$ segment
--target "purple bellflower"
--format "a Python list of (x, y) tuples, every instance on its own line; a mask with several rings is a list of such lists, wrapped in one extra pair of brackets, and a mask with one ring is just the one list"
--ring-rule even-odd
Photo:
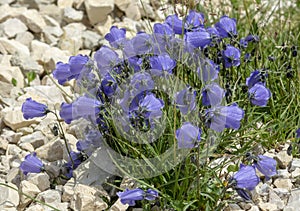
[(181, 91), (176, 93), (175, 99), (176, 107), (180, 110), (181, 114), (185, 115), (196, 108), (196, 91), (193, 91), (188, 88), (186, 88), (182, 90)]
[(101, 89), (104, 94), (108, 97), (111, 97), (115, 92), (117, 88), (117, 83), (115, 79), (110, 75), (112, 74), (107, 73), (104, 78), (101, 82)]
[(186, 16), (185, 20), (184, 27), (186, 31), (198, 31), (199, 29), (204, 27), (204, 15), (201, 13), (195, 12), (194, 10), (190, 10), (188, 15)]
[(125, 191), (121, 192), (117, 192), (118, 197), (119, 197), (122, 204), (128, 204), (130, 206), (135, 206), (135, 201), (139, 200), (143, 200), (144, 198), (145, 192), (141, 189), (139, 188), (131, 190), (127, 189)]
[(134, 72), (138, 72), (142, 70), (141, 69), (143, 63), (143, 59), (136, 56), (135, 56), (128, 58), (128, 63), (129, 67), (133, 68)]
[(212, 81), (218, 78), (219, 68), (219, 66), (215, 64), (212, 60), (208, 59), (201, 59), (200, 61), (200, 65), (197, 69), (198, 77), (199, 77), (201, 81), (205, 82)]
[(63, 102), (61, 105), (59, 115), (60, 113), (60, 117), (68, 124), (70, 124), (72, 120), (76, 119), (78, 117), (74, 115), (76, 114), (73, 114), (73, 104), (68, 104)]
[(299, 127), (296, 131), (296, 138), (300, 138), (300, 129)]
[(219, 21), (215, 25), (216, 29), (218, 30), (221, 37), (224, 38), (229, 37), (229, 38), (233, 37), (237, 35), (236, 22), (236, 20), (227, 16), (222, 16)]
[(39, 158), (36, 157), (36, 153), (34, 152), (25, 156), (25, 160), (20, 164), (20, 169), (26, 176), (29, 173), (39, 173), (43, 170), (44, 166), (42, 162)]
[(119, 64), (120, 60), (118, 54), (113, 50), (106, 46), (103, 46), (95, 53), (94, 58), (97, 64), (98, 69), (101, 76), (104, 77), (107, 73), (111, 72), (114, 67)]
[(230, 182), (233, 183), (234, 187), (239, 195), (246, 200), (251, 200), (251, 198), (250, 191), (254, 189), (258, 184), (260, 180), (258, 176), (256, 174), (255, 167), (253, 166), (249, 166), (242, 164), (240, 164), (240, 168), (238, 172), (232, 177)]
[(154, 33), (156, 34), (169, 35), (173, 35), (174, 33), (172, 29), (168, 24), (164, 23), (155, 23), (153, 27)]
[(240, 108), (238, 106), (235, 102), (233, 105), (229, 106), (216, 106), (205, 111), (206, 115), (206, 122), (209, 128), (210, 128), (218, 132), (222, 132), (225, 128), (231, 128), (236, 130), (239, 129), (241, 120), (244, 116), (244, 111)]
[(118, 27), (114, 26), (113, 25), (110, 29), (110, 33), (106, 34), (105, 37), (106, 40), (109, 41), (110, 45), (115, 48), (122, 48), (126, 39), (126, 29), (124, 28), (119, 29)]
[(154, 56), (149, 58), (151, 68), (156, 70), (167, 71), (168, 73), (172, 73), (172, 71), (176, 65), (176, 61), (172, 59), (171, 59), (169, 55), (165, 54), (165, 55)]
[(211, 105), (212, 106), (220, 105), (224, 96), (225, 93), (223, 89), (216, 83), (212, 83), (205, 86), (202, 92), (202, 105), (207, 106)]
[(175, 34), (182, 34), (184, 31), (183, 25), (183, 21), (179, 19), (177, 15), (176, 14), (174, 15), (170, 15), (166, 18), (165, 23), (169, 25), (173, 30)]
[(251, 72), (250, 77), (246, 78), (246, 85), (247, 85), (249, 89), (253, 87), (256, 83), (260, 83), (264, 85), (265, 85), (264, 79), (265, 79), (266, 76), (267, 78), (267, 74), (264, 74), (258, 70), (254, 70), (256, 71)]
[(271, 96), (271, 93), (269, 89), (264, 86), (264, 85), (260, 83), (256, 83), (250, 90), (249, 88), (249, 97), (252, 104), (259, 106), (266, 106), (268, 101)]
[(240, 50), (230, 45), (227, 45), (226, 49), (223, 52), (223, 57), (225, 64), (225, 68), (229, 68), (233, 66), (239, 66), (240, 64), (240, 56), (241, 58)]
[(146, 192), (145, 196), (143, 197), (147, 200), (150, 201), (155, 200), (158, 196), (158, 192), (152, 189), (148, 189)]
[(47, 106), (43, 104), (39, 103), (35, 101), (30, 98), (27, 98), (25, 102), (23, 103), (22, 107), (21, 111), (22, 109), (23, 116), (26, 120), (31, 119), (37, 117), (42, 117), (46, 115), (49, 111)]
[(185, 35), (185, 39), (187, 43), (195, 47), (196, 48), (200, 47), (203, 48), (209, 45), (212, 41), (212, 39), (211, 34), (204, 29), (201, 29), (201, 30), (193, 32), (186, 32)]
[(276, 160), (270, 157), (262, 155), (258, 155), (254, 161), (254, 165), (260, 172), (266, 176), (266, 179), (268, 179), (277, 174), (276, 168), (277, 164)]
[(201, 129), (195, 126), (188, 122), (186, 122), (177, 130), (176, 131), (176, 138), (178, 142), (178, 147), (179, 149), (184, 148), (194, 148), (196, 145), (201, 139), (201, 133), (202, 133)]

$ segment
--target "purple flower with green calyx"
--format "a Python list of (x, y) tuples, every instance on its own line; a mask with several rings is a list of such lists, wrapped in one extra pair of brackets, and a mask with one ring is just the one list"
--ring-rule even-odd
[(125, 191), (121, 192), (117, 192), (118, 197), (119, 197), (122, 204), (128, 204), (130, 206), (135, 206), (135, 201), (139, 200), (143, 200), (144, 198), (145, 192), (141, 189), (139, 188), (131, 190), (127, 189)]
[(133, 68), (134, 72), (138, 72), (142, 70), (141, 69), (143, 63), (143, 59), (136, 56), (128, 58), (128, 63), (129, 67)]
[(218, 132), (222, 132), (225, 128), (231, 128), (236, 130), (239, 129), (241, 120), (244, 116), (244, 111), (240, 108), (238, 106), (235, 102), (233, 105), (229, 106), (216, 106), (205, 111), (206, 123), (208, 127)]
[(186, 122), (177, 130), (176, 131), (176, 137), (179, 149), (184, 148), (194, 148), (196, 145), (201, 139), (201, 133), (202, 133), (201, 129), (196, 126), (192, 125), (190, 122)]
[(200, 59), (199, 66), (197, 69), (198, 76), (201, 81), (205, 82), (212, 81), (218, 78), (219, 68), (219, 66), (215, 64), (212, 60), (208, 59)]
[(60, 117), (68, 124), (72, 123), (70, 122), (78, 118), (73, 112), (73, 104), (68, 104), (63, 102), (61, 105), (59, 115), (60, 113)]
[(207, 46), (212, 42), (212, 38), (209, 32), (208, 33), (205, 29), (201, 29), (201, 30), (193, 32), (186, 32), (185, 35), (185, 39), (187, 43), (195, 47), (196, 48), (200, 47), (203, 48)]
[(50, 111), (46, 105), (39, 103), (35, 101), (30, 98), (27, 98), (25, 102), (23, 104), (21, 109), (23, 114), (23, 116), (26, 120), (31, 119), (37, 117), (42, 117), (46, 115), (46, 114), (50, 112)]
[(111, 97), (115, 92), (117, 88), (117, 83), (115, 79), (108, 73), (109, 74), (106, 74), (104, 78), (101, 82), (101, 89), (104, 94), (108, 97)]
[(258, 184), (260, 180), (258, 176), (256, 174), (255, 167), (253, 166), (249, 166), (242, 164), (240, 164), (240, 168), (238, 172), (231, 178), (230, 182), (236, 190), (239, 195), (246, 200), (251, 200), (251, 195), (250, 191), (254, 189)]
[(155, 200), (158, 196), (158, 192), (152, 189), (148, 189), (145, 194), (144, 198), (149, 201)]
[(194, 10), (190, 10), (188, 15), (186, 17), (184, 23), (184, 27), (186, 31), (198, 31), (200, 27), (201, 28), (204, 27), (204, 15), (201, 13), (195, 12)]
[(223, 55), (222, 55), (224, 60), (225, 66), (225, 68), (229, 68), (233, 66), (239, 66), (240, 64), (240, 56), (241, 58), (240, 50), (230, 45), (227, 45), (226, 49), (223, 51)]
[(168, 24), (164, 23), (155, 23), (153, 27), (154, 32), (155, 34), (168, 35), (173, 35), (174, 33), (172, 29)]
[(212, 106), (220, 105), (224, 96), (224, 90), (216, 83), (212, 83), (207, 85), (206, 85), (202, 91), (202, 105), (207, 106), (211, 105)]
[(106, 46), (103, 46), (95, 53), (94, 58), (97, 64), (98, 70), (101, 76), (101, 77), (105, 77), (106, 74), (111, 72), (115, 66), (119, 64), (120, 63), (120, 59), (117, 53), (113, 50)]
[(176, 61), (172, 59), (171, 59), (169, 55), (165, 54), (165, 55), (154, 56), (149, 58), (151, 68), (156, 70), (167, 71), (168, 73), (172, 73), (172, 71), (175, 67), (176, 65)]
[(220, 39), (220, 35), (218, 30), (214, 27), (209, 27), (207, 28), (206, 29), (206, 30), (210, 35), (213, 40), (215, 40), (219, 41)]
[(126, 29), (124, 28), (119, 29), (118, 27), (114, 26), (113, 25), (110, 29), (110, 33), (106, 34), (104, 38), (108, 41), (109, 41), (110, 45), (115, 48), (122, 48), (124, 45), (125, 40), (126, 42)]
[(222, 16), (219, 21), (215, 25), (216, 29), (218, 30), (221, 37), (224, 38), (228, 37), (231, 38), (236, 36), (237, 34), (236, 24), (236, 20), (227, 16)]
[(267, 180), (271, 178), (273, 176), (277, 174), (276, 165), (277, 167), (277, 161), (272, 158), (267, 156), (261, 155), (256, 156), (258, 157), (254, 157), (254, 165), (261, 173), (265, 175)]
[(185, 115), (192, 111), (196, 108), (196, 91), (194, 91), (188, 88), (186, 88), (182, 90), (181, 91), (176, 93), (175, 98), (176, 107), (180, 110), (181, 114)]
[(40, 159), (36, 157), (36, 153), (34, 151), (33, 153), (26, 155), (24, 160), (20, 165), (20, 169), (26, 176), (29, 173), (39, 173), (44, 170), (44, 165)]
[(266, 106), (268, 101), (271, 96), (271, 93), (269, 89), (264, 86), (264, 85), (260, 83), (256, 83), (253, 87), (250, 88), (248, 92), (249, 92), (249, 97), (252, 104), (259, 106)]
[(175, 34), (183, 34), (184, 31), (182, 19), (181, 21), (176, 14), (174, 15), (170, 15), (166, 18), (165, 23), (169, 25), (171, 27)]
[(58, 62), (56, 65), (56, 69), (52, 72), (54, 78), (57, 79), (59, 84), (62, 85), (67, 81), (68, 81), (74, 78), (70, 70), (70, 65), (67, 63)]
[(150, 93), (146, 95), (143, 100), (140, 101), (139, 105), (141, 113), (143, 113), (144, 117), (149, 118), (160, 118), (162, 114), (162, 112), (161, 110), (164, 106), (164, 104), (162, 100), (158, 98), (156, 98), (154, 94)]
[(86, 65), (89, 60), (89, 58), (88, 56), (84, 56), (80, 54), (76, 56), (71, 56), (69, 60), (70, 70), (70, 71), (72, 74), (77, 79), (79, 74), (82, 72)]
[(253, 87), (255, 84), (259, 83), (265, 85), (265, 79), (267, 76), (267, 74), (265, 74), (262, 72), (258, 70), (254, 70), (256, 71), (251, 72), (250, 77), (246, 78), (246, 85), (247, 85), (249, 89)]
[(296, 131), (296, 138), (300, 138), (300, 129), (299, 127)]

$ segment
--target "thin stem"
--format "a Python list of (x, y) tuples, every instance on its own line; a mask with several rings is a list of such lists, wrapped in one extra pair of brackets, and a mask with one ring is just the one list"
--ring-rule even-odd
[(59, 119), (58, 115), (54, 112), (49, 110), (50, 113), (54, 114), (57, 120), (59, 126), (59, 130), (62, 137), (66, 146), (67, 152), (71, 161), (72, 165), (72, 169), (74, 166), (74, 162), (71, 156), (69, 147), (67, 141), (67, 139), (66, 139), (64, 131), (62, 126), (59, 120)]
[(21, 195), (23, 195), (27, 197), (28, 198), (29, 198), (34, 201), (39, 203), (52, 209), (56, 211), (62, 211), (58, 209), (39, 200), (38, 200), (35, 198), (25, 193), (24, 193), (21, 191), (9, 185), (4, 183), (0, 183), (0, 185), (10, 188), (16, 191)]

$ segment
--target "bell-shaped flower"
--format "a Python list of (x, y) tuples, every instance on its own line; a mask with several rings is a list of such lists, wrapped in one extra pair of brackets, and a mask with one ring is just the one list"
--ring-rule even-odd
[(257, 70), (256, 70), (252, 72), (251, 72), (250, 76), (247, 78), (246, 79), (246, 84), (250, 90), (250, 88), (251, 88), (257, 83), (265, 84), (265, 81), (264, 81), (267, 76), (267, 74), (263, 74), (261, 71)]
[(193, 10), (190, 10), (188, 15), (186, 17), (184, 23), (184, 27), (186, 31), (198, 31), (199, 29), (204, 27), (204, 15)]
[(154, 32), (155, 34), (168, 35), (173, 35), (174, 33), (172, 29), (168, 24), (164, 23), (155, 23), (153, 27)]
[(300, 138), (300, 129), (299, 127), (296, 131), (296, 138)]
[(196, 145), (201, 139), (201, 133), (202, 133), (201, 129), (196, 126), (195, 126), (189, 122), (185, 122), (180, 128), (176, 130), (176, 137), (179, 149), (184, 148), (194, 148)]
[(250, 90), (249, 88), (249, 97), (252, 104), (259, 106), (266, 106), (268, 101), (271, 96), (271, 93), (269, 89), (264, 86), (264, 85), (260, 83), (256, 83)]
[(117, 88), (117, 83), (115, 79), (110, 75), (112, 74), (107, 73), (104, 78), (101, 82), (101, 86), (100, 86), (102, 91), (107, 97), (111, 97), (115, 92)]
[(152, 189), (148, 189), (145, 194), (144, 198), (149, 201), (155, 200), (158, 196), (158, 192)]
[(254, 165), (261, 173), (265, 175), (267, 179), (268, 179), (277, 174), (276, 168), (277, 164), (276, 160), (270, 157), (262, 155), (258, 155), (254, 161)]
[(181, 114), (185, 115), (192, 111), (196, 108), (196, 91), (191, 90), (188, 88), (186, 88), (176, 93), (175, 98), (176, 107), (180, 110)]
[(82, 71), (89, 60), (89, 58), (88, 56), (84, 56), (80, 54), (76, 56), (71, 56), (69, 60), (70, 70), (73, 76), (74, 75), (76, 79), (77, 77), (81, 72)]
[(155, 70), (168, 71), (166, 72), (172, 73), (172, 71), (175, 67), (176, 65), (176, 61), (170, 58), (171, 57), (167, 54), (164, 55), (154, 56), (153, 56), (149, 58), (151, 68)]
[(39, 173), (43, 170), (44, 166), (44, 165), (40, 159), (36, 157), (36, 153), (35, 152), (27, 155), (26, 155), (24, 160), (20, 165), (20, 169), (26, 176), (29, 173)]
[(222, 16), (219, 21), (215, 25), (216, 29), (218, 30), (221, 37), (224, 38), (229, 37), (229, 38), (233, 37), (237, 35), (236, 20), (227, 16)]
[(49, 111), (47, 106), (43, 104), (39, 103), (35, 101), (30, 98), (27, 98), (25, 102), (22, 105), (21, 111), (22, 109), (23, 116), (26, 120), (31, 119), (37, 117), (42, 117), (46, 115)]
[(126, 39), (126, 29), (124, 28), (119, 29), (118, 27), (114, 26), (113, 25), (110, 29), (110, 32), (106, 34), (104, 38), (108, 41), (111, 46), (115, 48), (122, 48)]
[(227, 45), (226, 49), (223, 52), (223, 56), (222, 54), (225, 64), (225, 68), (229, 68), (233, 66), (239, 66), (240, 64), (240, 56), (241, 58), (240, 50), (230, 45)]
[(206, 123), (208, 127), (218, 132), (222, 132), (225, 128), (231, 128), (236, 130), (239, 129), (241, 120), (244, 116), (244, 111), (240, 108), (238, 106), (235, 102), (233, 105), (229, 106), (216, 106), (206, 110), (205, 112), (206, 114)]
[(186, 32), (185, 35), (185, 39), (187, 43), (195, 47), (196, 48), (200, 47), (203, 48), (207, 46), (212, 42), (212, 38), (209, 32), (208, 32), (204, 29), (199, 30), (201, 31), (190, 32)]
[(200, 59), (199, 66), (197, 69), (198, 76), (201, 81), (205, 82), (212, 81), (218, 78), (219, 68), (219, 66), (215, 64), (212, 60), (208, 59)]
[(71, 80), (73, 77), (73, 76), (70, 70), (70, 65), (67, 63), (58, 62), (56, 65), (56, 69), (52, 71), (54, 72), (52, 73), (54, 78), (57, 79), (59, 84), (62, 85), (67, 81)]
[(60, 117), (68, 124), (69, 124), (78, 117), (73, 114), (73, 107), (72, 103), (70, 104), (64, 103), (64, 101), (61, 105), (59, 115), (60, 113)]
[(184, 30), (183, 25), (183, 21), (179, 19), (177, 15), (176, 14), (174, 15), (170, 15), (166, 18), (165, 23), (169, 25), (171, 27), (175, 34), (183, 34)]
[(120, 59), (117, 53), (113, 50), (106, 46), (103, 46), (95, 53), (94, 58), (97, 64), (98, 70), (101, 76), (101, 77), (105, 77), (105, 75), (111, 71), (112, 71), (113, 68), (120, 63)]
[(223, 89), (216, 83), (213, 83), (206, 85), (202, 91), (202, 105), (207, 106), (211, 105), (212, 106), (220, 105), (224, 96), (225, 93)]
[(122, 204), (128, 204), (130, 206), (135, 206), (135, 201), (139, 200), (143, 200), (144, 198), (145, 192), (141, 189), (139, 188), (131, 190), (127, 189), (125, 191), (121, 192), (117, 192), (118, 197), (119, 197)]
[(258, 176), (256, 174), (255, 167), (242, 164), (240, 164), (240, 168), (238, 172), (232, 177), (230, 182), (232, 183), (234, 188), (236, 189), (238, 194), (243, 198), (246, 200), (250, 200), (251, 198), (250, 191), (254, 189), (258, 184), (260, 180)]

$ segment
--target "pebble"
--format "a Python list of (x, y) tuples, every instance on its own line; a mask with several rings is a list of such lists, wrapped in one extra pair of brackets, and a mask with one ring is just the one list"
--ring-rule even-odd
[(71, 7), (65, 7), (63, 11), (64, 20), (68, 23), (76, 22), (80, 22), (83, 18), (83, 13), (82, 11), (78, 11), (74, 9)]
[(42, 132), (38, 131), (37, 131), (27, 135), (21, 137), (20, 140), (20, 144), (26, 143), (30, 143), (34, 148), (35, 149), (36, 149), (42, 146), (49, 141), (47, 139)]
[(92, 25), (105, 21), (107, 19), (107, 15), (113, 11), (114, 7), (114, 0), (85, 0), (84, 2), (86, 10), (89, 20)]
[(22, 13), (21, 13), (19, 17), (21, 21), (23, 21), (30, 30), (36, 33), (38, 33), (42, 32), (42, 30), (46, 25), (46, 24), (43, 18), (39, 13), (37, 10), (33, 9), (29, 9)]
[(10, 40), (6, 38), (0, 38), (0, 52), (3, 54), (12, 54), (10, 55), (17, 54), (23, 54), (29, 56), (30, 54), (28, 47), (19, 42), (15, 40)]
[[(21, 191), (26, 194), (32, 196), (30, 197), (35, 197), (40, 191), (38, 187), (30, 182), (26, 180), (22, 180), (20, 184), (20, 191)], [(32, 202), (32, 199), (29, 198), (23, 195), (21, 195), (20, 198), (20, 206), (19, 204), (20, 209), (23, 209)]]
[(279, 178), (274, 181), (274, 185), (278, 188), (285, 188), (290, 191), (291, 191), (291, 190), (293, 186), (293, 185), (290, 179), (287, 179)]
[(279, 167), (283, 169), (285, 169), (289, 164), (292, 160), (292, 156), (289, 156), (286, 151), (281, 151), (279, 152), (278, 152), (274, 158), (275, 160), (276, 158)]
[(12, 18), (8, 19), (4, 22), (1, 24), (4, 32), (7, 36), (8, 38), (12, 38), (16, 36), (18, 33), (22, 33), (27, 31), (28, 28), (26, 26), (23, 22), (16, 18)]
[[(0, 193), (1, 191), (0, 198), (0, 210), (4, 210), (6, 211), (13, 210), (17, 210), (17, 205), (18, 207), (20, 199), (17, 189), (18, 191), (18, 187), (16, 185), (9, 182), (9, 183), (6, 184), (12, 187), (12, 188), (6, 187), (1, 185), (0, 188)], [(5, 181), (0, 181), (0, 182), (4, 182)], [(17, 190), (14, 190), (15, 188)], [(12, 189), (13, 187), (14, 189)]]
[(38, 173), (36, 174), (30, 174), (28, 178), (26, 179), (29, 181), (33, 184), (35, 184), (40, 190), (42, 192), (50, 188), (50, 178), (48, 174), (46, 173)]
[(300, 159), (298, 158), (296, 158), (291, 161), (291, 165), (289, 170), (292, 171), (293, 171), (297, 168), (300, 168)]

